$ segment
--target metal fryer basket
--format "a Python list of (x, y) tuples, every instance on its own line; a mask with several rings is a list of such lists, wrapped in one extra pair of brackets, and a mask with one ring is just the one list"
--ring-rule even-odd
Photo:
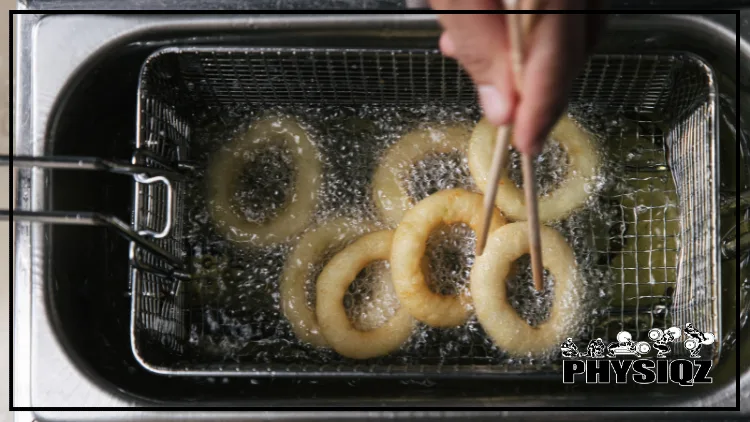
[[(614, 174), (620, 188), (607, 199), (615, 202), (622, 223), (604, 233), (591, 231), (607, 260), (602, 264), (612, 277), (608, 310), (598, 315), (579, 341), (598, 337), (611, 342), (618, 330), (626, 329), (643, 341), (649, 328), (692, 324), (721, 338), (720, 317), (716, 95), (712, 70), (698, 58), (687, 54), (656, 55), (600, 55), (592, 57), (574, 84), (570, 108), (581, 122), (624, 154)], [(273, 105), (320, 104), (354, 107), (369, 104), (401, 106), (435, 103), (475, 106), (476, 98), (472, 82), (456, 63), (433, 50), (246, 48), (200, 48), (166, 48), (149, 57), (143, 67), (138, 95), (138, 147), (155, 155), (138, 157), (137, 165), (160, 166), (159, 162), (178, 163), (189, 160), (196, 115), (209, 111), (219, 117), (239, 107), (267, 107)], [(207, 309), (186, 309), (186, 285), (197, 282), (188, 275), (177, 274), (160, 258), (133, 245), (136, 264), (132, 270), (131, 344), (141, 364), (156, 372), (179, 375), (325, 376), (329, 374), (359, 376), (465, 375), (547, 374), (556, 372), (556, 361), (510, 360), (480, 333), (472, 333), (464, 349), (447, 352), (440, 349), (441, 335), (433, 332), (431, 348), (407, 348), (403, 353), (363, 362), (300, 352), (261, 359), (231, 360), (198, 357), (190, 353), (190, 329)], [(182, 204), (186, 182), (173, 182), (174, 207), (164, 207), (170, 193), (162, 184), (135, 184), (134, 230), (159, 230), (171, 219), (172, 232), (155, 242), (178, 257), (188, 259), (190, 244), (182, 235), (186, 217)], [(675, 203), (641, 206), (632, 198), (657, 192), (677, 199)], [(262, 321), (252, 328), (261, 333), (284, 320), (280, 313), (278, 321)], [(638, 145), (638, 154), (627, 153), (634, 139)], [(718, 358), (717, 346), (703, 354)], [(254, 348), (263, 349), (263, 338), (258, 338)], [(630, 229), (648, 227), (650, 234)], [(665, 176), (675, 184), (661, 183)]]

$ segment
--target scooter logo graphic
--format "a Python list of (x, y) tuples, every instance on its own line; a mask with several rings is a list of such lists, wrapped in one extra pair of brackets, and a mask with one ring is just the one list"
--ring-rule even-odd
[[(601, 338), (592, 339), (584, 351), (580, 351), (574, 341), (570, 337), (560, 346), (563, 363), (563, 383), (573, 383), (578, 379), (585, 378), (585, 383), (610, 383), (613, 377), (615, 383), (624, 383), (631, 381), (642, 384), (675, 382), (683, 386), (691, 386), (697, 383), (711, 383), (713, 379), (707, 376), (712, 364), (711, 360), (699, 360), (701, 349), (714, 343), (716, 339), (713, 333), (703, 332), (695, 328), (691, 323), (686, 323), (684, 330), (674, 326), (664, 330), (657, 328), (652, 329), (647, 333), (651, 343), (644, 341), (635, 342), (628, 331), (619, 331), (615, 341), (606, 346)], [(667, 359), (676, 342), (681, 339), (692, 360), (684, 359)], [(657, 354), (649, 359), (641, 359), (653, 351)]]

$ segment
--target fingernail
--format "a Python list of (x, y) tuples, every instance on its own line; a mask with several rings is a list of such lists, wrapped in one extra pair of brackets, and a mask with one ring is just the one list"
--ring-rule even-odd
[(482, 85), (478, 87), (478, 93), (481, 105), (484, 111), (485, 116), (493, 125), (498, 126), (507, 123), (509, 111), (508, 101), (505, 95), (504, 95), (492, 85)]

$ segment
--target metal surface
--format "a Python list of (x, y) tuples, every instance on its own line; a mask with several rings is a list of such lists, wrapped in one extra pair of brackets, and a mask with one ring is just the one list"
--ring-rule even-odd
[(129, 225), (117, 218), (112, 216), (91, 212), (59, 211), (12, 211), (4, 210), (0, 212), (0, 218), (6, 219), (11, 218), (15, 221), (24, 221), (50, 224), (92, 226), (102, 226), (109, 227), (117, 231), (126, 239), (138, 245), (147, 251), (167, 261), (172, 265), (180, 267), (183, 263), (158, 246), (143, 238), (144, 232), (137, 233), (131, 229)]
[[(168, 269), (182, 268), (184, 264), (179, 258), (148, 239), (160, 239), (166, 237), (172, 229), (173, 197), (172, 182), (163, 175), (167, 175), (176, 179), (183, 179), (182, 175), (163, 166), (159, 168), (124, 164), (95, 157), (84, 157), (64, 156), (60, 157), (42, 156), (0, 156), (0, 165), (12, 165), (17, 168), (38, 168), (64, 170), (103, 171), (133, 176), (137, 190), (145, 186), (150, 190), (154, 184), (164, 185), (164, 194), (159, 207), (164, 217), (158, 220), (162, 230), (156, 231), (145, 228), (134, 231), (130, 226), (114, 216), (95, 212), (69, 211), (24, 210), (0, 211), (0, 218), (12, 218), (17, 221), (26, 221), (53, 224), (100, 226), (106, 226), (115, 230), (126, 239), (168, 263)], [(150, 216), (156, 212), (150, 210), (145, 213)], [(134, 255), (139, 253), (134, 250)], [(133, 156), (142, 155), (137, 153)]]
[[(638, 123), (602, 135), (612, 155), (622, 157), (606, 177), (616, 178), (620, 187), (610, 194), (619, 209), (620, 222), (596, 233), (598, 220), (591, 214), (583, 225), (592, 229), (569, 234), (574, 245), (591, 234), (596, 245), (607, 245), (595, 252), (609, 257), (600, 265), (604, 274), (612, 274), (615, 300), (580, 341), (599, 337), (609, 344), (619, 330), (629, 330), (637, 340), (645, 340), (648, 329), (690, 322), (721, 337), (718, 262), (718, 202), (716, 88), (712, 70), (693, 55), (599, 55), (592, 57), (574, 84), (570, 109), (582, 116), (591, 129), (607, 127), (609, 121), (626, 118)], [(475, 106), (474, 84), (456, 63), (433, 50), (396, 50), (185, 47), (163, 49), (148, 58), (143, 68), (139, 96), (139, 135), (135, 146), (164, 154), (163, 161), (175, 161), (179, 150), (187, 155), (191, 134), (202, 121), (178, 116), (213, 115), (212, 122), (231, 120), (230, 114), (238, 107), (260, 108), (282, 105), (340, 105), (350, 107), (373, 104), (402, 106), (429, 104)], [(411, 377), (429, 373), (433, 378), (531, 373), (555, 374), (559, 361), (515, 362), (487, 346), (489, 340), (466, 333), (471, 342), (464, 348), (453, 348), (448, 339), (434, 340), (418, 347), (406, 345), (402, 351), (364, 364), (294, 349), (281, 349), (266, 337), (252, 341), (256, 355), (229, 360), (220, 357), (186, 360), (180, 356), (188, 348), (186, 328), (202, 339), (215, 312), (213, 298), (204, 292), (199, 309), (184, 309), (186, 290), (181, 280), (168, 280), (139, 269), (133, 275), (133, 351), (148, 369), (162, 374), (220, 376), (362, 377), (387, 376)], [(221, 311), (240, 316), (245, 306), (257, 306), (260, 314), (272, 300), (265, 289), (244, 289), (242, 302)], [(286, 324), (279, 313), (277, 317), (247, 320), (254, 332), (271, 333)], [(168, 349), (156, 354), (143, 345), (143, 331), (154, 332)], [(184, 214), (179, 206), (174, 231), (166, 241), (180, 246)], [(159, 209), (157, 195), (143, 211), (136, 205), (135, 222)], [(651, 196), (678, 197), (680, 204), (660, 203), (646, 205)], [(276, 250), (258, 256), (256, 265), (275, 260)], [(658, 180), (675, 177), (677, 190)], [(706, 351), (706, 357), (717, 358), (721, 350)], [(271, 271), (265, 276), (272, 281), (281, 275)], [(642, 151), (633, 155), (633, 138)], [(165, 361), (164, 352), (179, 352)], [(296, 341), (292, 336), (275, 342)], [(189, 242), (182, 250), (195, 249)], [(678, 221), (682, 232), (673, 231)], [(682, 242), (681, 256), (675, 247)], [(144, 192), (135, 193), (143, 202)], [(652, 254), (664, 258), (652, 261)], [(647, 201), (638, 205), (634, 198)]]
[[(290, 31), (315, 28), (314, 19), (227, 17), (153, 17), (75, 16), (45, 17), (29, 15), (22, 17), (18, 30), (19, 52), (16, 92), (16, 153), (42, 156), (49, 147), (46, 136), (52, 121), (55, 102), (68, 88), (77, 72), (85, 72), (109, 50), (139, 39), (163, 39), (166, 44), (195, 43), (197, 37), (228, 37), (251, 26), (260, 35), (272, 33), (280, 43)], [(152, 403), (156, 393), (144, 393), (140, 387), (119, 384), (129, 376), (115, 378), (79, 353), (54, 322), (58, 317), (45, 292), (49, 275), (44, 265), (45, 231), (39, 226), (20, 223), (16, 225), (16, 261), (14, 277), (14, 406), (128, 406)], [(277, 388), (262, 383), (230, 384), (222, 390), (222, 382), (197, 384), (188, 379), (174, 380), (145, 375), (134, 369), (129, 377), (163, 392), (179, 390), (182, 398), (162, 398), (162, 402), (183, 404), (187, 400), (216, 404), (235, 403), (283, 406), (292, 391), (294, 403), (300, 405), (340, 406), (350, 404), (427, 406), (446, 401), (440, 395), (441, 383), (426, 389), (420, 385), (376, 387), (385, 394), (377, 399), (366, 397), (361, 391), (373, 391), (370, 384), (346, 386), (346, 395), (321, 397), (331, 386), (307, 390), (299, 383)], [(734, 72), (735, 39), (733, 32), (704, 18), (671, 16), (633, 17), (613, 19), (610, 36), (605, 44), (624, 52), (642, 52), (651, 47), (685, 49), (709, 58), (713, 67), (733, 78), (750, 72), (750, 46), (742, 39), (740, 47), (740, 75)], [(541, 384), (525, 385), (521, 381), (512, 384), (494, 383), (505, 390), (482, 384), (483, 394), (471, 395), (469, 386), (462, 387), (464, 399), (450, 398), (450, 404), (477, 405), (522, 405), (538, 407), (547, 405), (614, 404), (624, 405), (622, 394), (608, 394), (601, 389), (575, 392), (549, 389)], [(717, 370), (714, 385), (697, 396), (683, 390), (678, 395), (638, 396), (637, 403), (644, 405), (733, 406), (737, 401), (750, 406), (750, 376), (747, 356), (730, 354)], [(365, 23), (345, 16), (321, 20), (337, 28), (338, 34), (372, 31), (391, 36), (408, 26), (434, 41), (437, 33), (433, 17), (420, 16), (410, 20), (403, 16), (373, 17)], [(92, 420), (96, 419), (155, 420), (178, 418), (189, 420), (214, 420), (219, 416), (212, 412), (127, 412), (119, 414), (92, 411), (74, 414), (36, 411), (34, 417), (38, 420)], [(45, 184), (45, 173), (40, 170), (20, 170), (18, 199), (23, 208), (44, 209), (45, 197), (32, 194)], [(331, 419), (332, 413), (320, 414), (238, 412), (221, 416), (236, 420), (265, 418), (294, 419), (314, 418)], [(490, 417), (564, 419), (565, 412), (515, 412), (494, 412)], [(434, 419), (451, 415), (444, 412), (424, 413), (393, 413), (373, 412), (373, 417)], [(739, 413), (701, 413), (700, 418), (740, 418)], [(659, 416), (686, 419), (697, 415), (683, 412), (661, 411)], [(579, 414), (581, 418), (607, 419), (600, 411)], [(735, 367), (741, 371), (741, 395), (736, 394)], [(629, 412), (618, 417), (653, 417), (657, 415)], [(746, 351), (748, 337), (744, 333), (737, 339)], [(478, 418), (474, 412), (460, 412), (461, 418)], [(632, 395), (626, 400), (629, 407), (637, 400)], [(308, 39), (297, 34), (297, 42)]]
[(17, 155), (15, 156), (0, 156), (0, 165), (12, 165), (17, 168), (29, 168), (33, 167), (51, 169), (90, 170), (108, 171), (119, 174), (124, 174), (133, 176), (141, 174), (148, 174), (154, 176), (166, 176), (172, 178), (183, 178), (183, 175), (172, 170), (153, 167), (139, 166), (116, 162), (96, 157), (81, 157), (21, 156)]
[[(718, 238), (719, 234), (718, 185), (718, 144), (705, 141), (707, 127), (714, 129), (714, 136), (718, 136), (718, 118), (716, 112), (718, 92), (713, 92), (714, 102), (701, 105), (682, 119), (667, 139), (670, 150), (668, 160), (675, 178), (676, 192), (680, 200), (682, 219), (679, 246), (678, 281), (675, 287), (673, 312), (675, 325), (681, 327), (688, 323), (709, 327), (718, 333), (717, 338), (723, 338), (718, 311), (721, 307)], [(705, 189), (695, 189), (695, 185), (702, 185)], [(692, 167), (688, 162), (703, 164)]]
[[(118, 10), (266, 10), (400, 10), (407, 8), (429, 8), (428, 1), (412, 0), (257, 0), (250, 1), (238, 0), (161, 0), (157, 2), (146, 0), (97, 0), (96, 5), (103, 9)], [(693, 8), (704, 9), (736, 9), (750, 5), (750, 0), (715, 0), (708, 2), (701, 0), (684, 0), (678, 3), (670, 0), (608, 0), (610, 10), (684, 10)], [(29, 9), (50, 10), (72, 10), (92, 8), (91, 0), (67, 0), (63, 2), (56, 0), (21, 0)]]
[[(239, 0), (162, 0), (155, 2), (148, 0), (97, 0), (97, 6), (102, 9), (115, 10), (198, 10), (204, 11), (217, 10), (269, 11), (286, 10), (298, 10), (302, 11), (315, 10), (404, 10), (406, 0), (260, 0), (247, 1)], [(91, 0), (67, 0), (63, 2), (52, 0), (20, 0), (30, 9), (37, 9), (46, 11), (91, 9), (92, 5)]]

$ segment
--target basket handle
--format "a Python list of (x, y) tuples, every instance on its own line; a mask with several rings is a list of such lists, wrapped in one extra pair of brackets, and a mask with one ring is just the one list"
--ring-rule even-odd
[[(722, 239), (721, 246), (722, 256), (726, 259), (735, 259), (739, 251), (747, 251), (750, 247), (750, 221), (745, 220), (735, 227)], [(739, 193), (739, 197), (734, 194), (722, 198), (720, 208), (722, 214), (742, 211), (750, 208), (750, 190)]]
[(115, 216), (95, 212), (59, 211), (0, 210), (0, 219), (7, 220), (11, 217), (15, 220), (53, 224), (82, 225), (91, 226), (106, 226), (114, 229), (125, 238), (168, 262), (175, 268), (182, 269), (183, 261), (144, 237), (161, 238), (166, 237), (171, 229), (172, 221), (172, 202), (173, 192), (169, 177), (183, 179), (184, 175), (170, 170), (146, 167), (107, 160), (95, 157), (61, 156), (56, 157), (42, 156), (16, 156), (0, 155), (0, 165), (13, 165), (13, 167), (26, 168), (35, 167), (53, 169), (108, 171), (114, 173), (131, 175), (137, 183), (148, 184), (160, 182), (167, 186), (167, 220), (164, 230), (157, 232), (149, 230), (134, 231), (130, 226)]
[(58, 224), (75, 225), (98, 226), (107, 226), (113, 228), (121, 234), (125, 238), (137, 244), (152, 253), (159, 256), (177, 268), (182, 268), (182, 262), (178, 259), (154, 243), (145, 239), (138, 233), (132, 230), (126, 223), (114, 216), (93, 212), (57, 211), (39, 211), (17, 210), (0, 210), (0, 219), (7, 220), (12, 216), (13, 220), (27, 221), (32, 222), (40, 222), (44, 224)]
[(90, 170), (106, 171), (119, 174), (124, 174), (133, 176), (138, 175), (163, 176), (175, 180), (180, 180), (184, 178), (183, 174), (172, 170), (149, 167), (109, 160), (96, 157), (76, 156), (30, 156), (18, 155), (14, 156), (0, 155), (0, 165), (11, 165), (16, 168), (32, 168), (30, 167), (53, 169)]

